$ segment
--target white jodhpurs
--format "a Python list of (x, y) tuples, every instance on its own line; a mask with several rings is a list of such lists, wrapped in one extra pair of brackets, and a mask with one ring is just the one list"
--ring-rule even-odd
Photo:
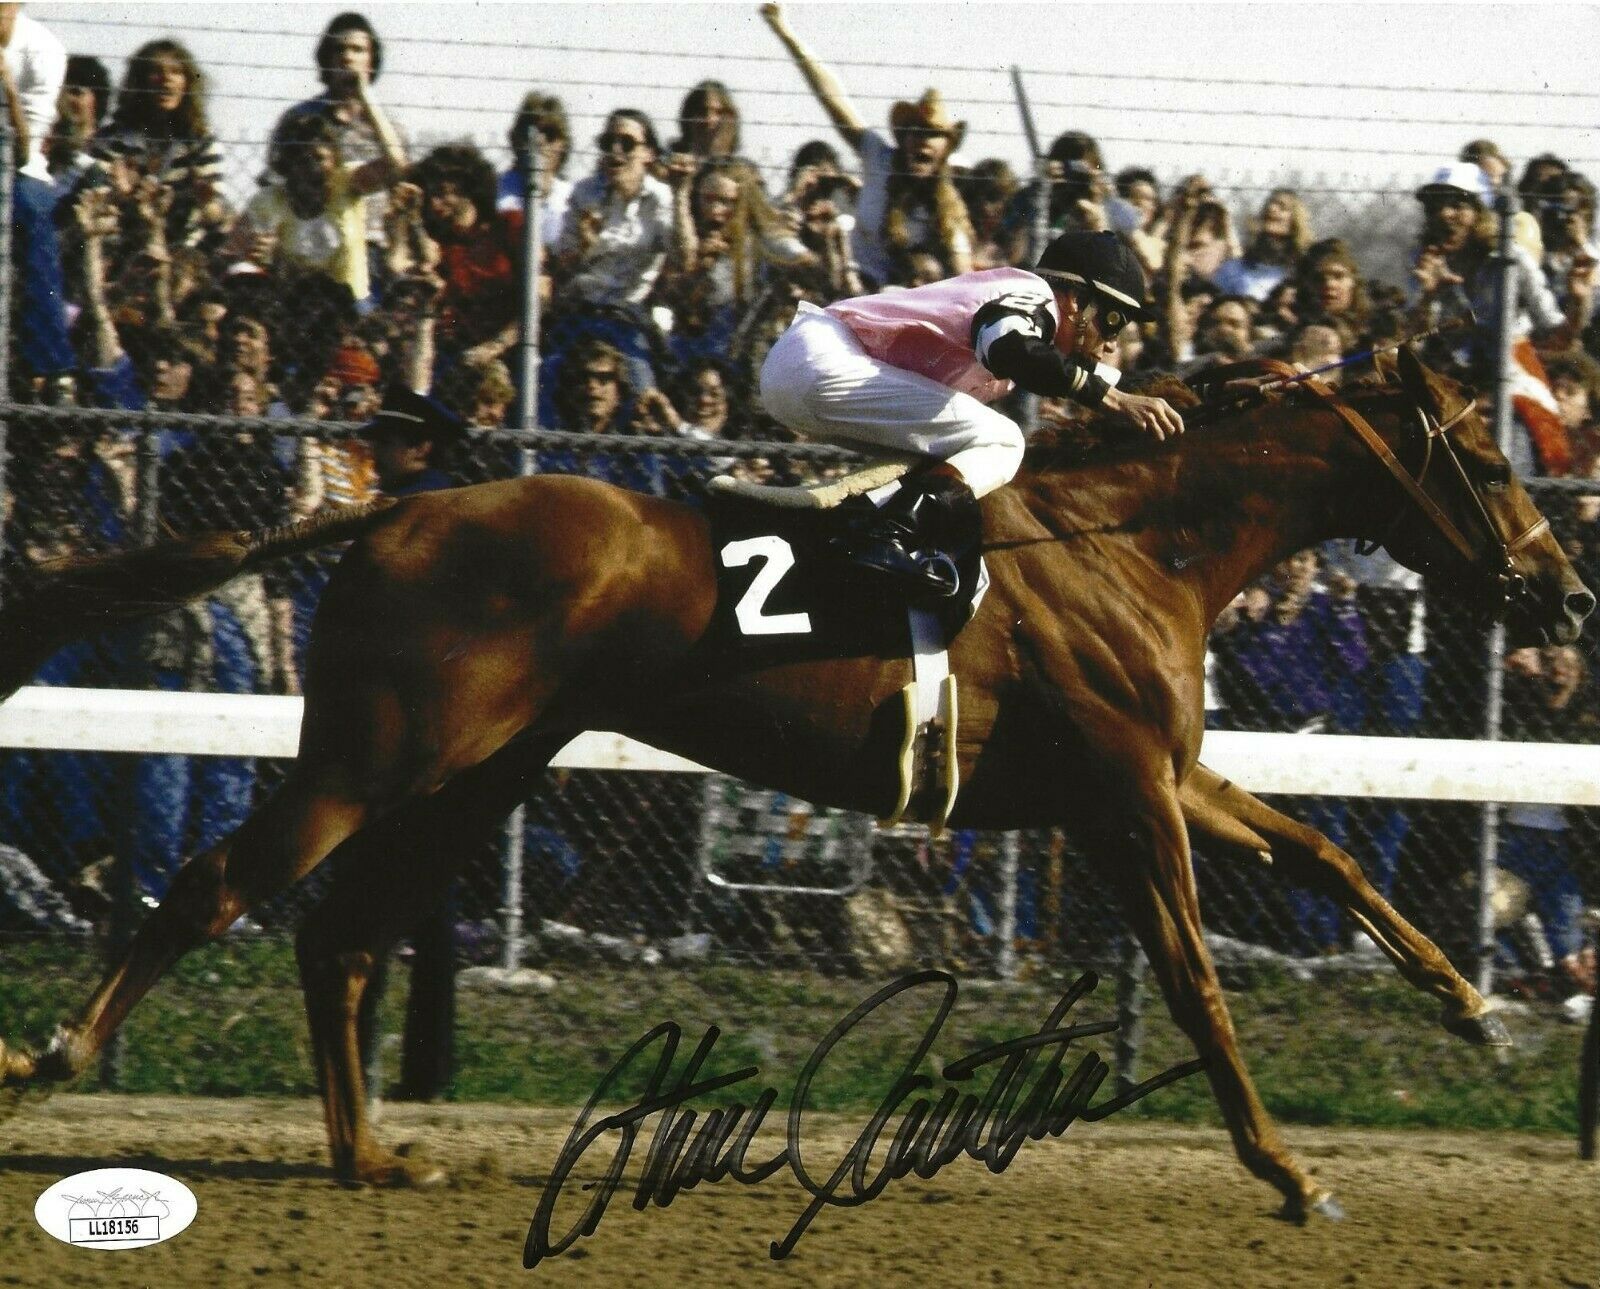
[(923, 376), (882, 363), (869, 356), (843, 321), (802, 302), (795, 320), (771, 349), (761, 372), (760, 393), (767, 412), (788, 427), (811, 438), (853, 447), (873, 446), (928, 455), (956, 467), (976, 496), (983, 496), (1011, 480), (1021, 463), (1025, 438), (1015, 422), (976, 399)]

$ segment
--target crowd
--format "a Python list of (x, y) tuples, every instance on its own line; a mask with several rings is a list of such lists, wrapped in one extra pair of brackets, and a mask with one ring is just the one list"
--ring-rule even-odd
[[(424, 435), (360, 441), (175, 429), (155, 436), (20, 424), (12, 430), (11, 558), (26, 562), (86, 544), (119, 543), (198, 526), (271, 525), (375, 494), (450, 482), (452, 454), (514, 420), (526, 352), (538, 353), (539, 424), (587, 433), (782, 440), (793, 436), (761, 410), (756, 374), (798, 305), (923, 284), (978, 268), (1031, 263), (1034, 228), (1112, 230), (1135, 252), (1151, 283), (1157, 320), (1125, 331), (1117, 366), (1183, 373), (1262, 354), (1312, 368), (1459, 317), (1493, 318), (1496, 189), (1513, 181), (1524, 211), (1515, 217), (1516, 465), (1528, 474), (1600, 474), (1600, 328), (1594, 327), (1595, 186), (1551, 153), (1514, 165), (1490, 140), (1469, 141), (1418, 189), (1408, 281), (1372, 278), (1348, 241), (1319, 230), (1301, 194), (1284, 187), (1240, 213), (1199, 172), (1167, 181), (1133, 157), (1113, 166), (1094, 137), (1069, 129), (1049, 143), (1047, 195), (1002, 160), (965, 151), (965, 125), (937, 88), (893, 105), (881, 124), (862, 116), (837, 74), (813, 56), (775, 3), (761, 11), (834, 133), (798, 148), (778, 182), (748, 156), (734, 92), (715, 79), (689, 87), (670, 131), (629, 105), (608, 112), (591, 144), (555, 93), (531, 89), (506, 127), (512, 165), (502, 173), (471, 143), (412, 147), (426, 121), (397, 121), (382, 101), (383, 38), (366, 16), (345, 12), (328, 23), (308, 68), (321, 89), (260, 127), (267, 146), (256, 192), (236, 209), (225, 197), (203, 70), (178, 38), (144, 44), (116, 75), (97, 57), (73, 53), (16, 4), (0, 4), (8, 116), (16, 136), (13, 400), (271, 418), (365, 421), (395, 389), (425, 396), (438, 415)], [(1238, 600), (1219, 626), (1211, 669), (1213, 723), (1241, 728), (1417, 733), (1429, 674), (1429, 627), (1419, 580), (1384, 557), (1332, 551), (1302, 553)], [(125, 647), (130, 662), (165, 687), (294, 692), (316, 577), (249, 579)], [(155, 888), (170, 858), (235, 824), (251, 793), (248, 764), (210, 762), (205, 789), (175, 764), (149, 769), (145, 806), (170, 819), (141, 869)], [(539, 469), (586, 469), (630, 486), (662, 490), (715, 457), (539, 452)], [(1480, 322), (1430, 340), (1428, 361), (1489, 389), (1490, 331)], [(1365, 862), (1388, 891), (1410, 823), (1397, 807), (1370, 830)], [(1559, 525), (1588, 574), (1600, 574), (1600, 499), (1581, 499)], [(1308, 901), (1296, 911), (1313, 944), (1330, 949), (1346, 934), (1331, 911)], [(525, 281), (538, 292), (537, 349), (521, 345)], [(1076, 415), (1065, 401), (1041, 399), (1036, 416), (1048, 426)], [(1586, 677), (1562, 713), (1597, 711)], [(790, 469), (778, 460), (736, 464), (760, 478)], [(524, 237), (530, 175), (538, 228)], [(1323, 824), (1342, 837), (1343, 812), (1332, 806)]]

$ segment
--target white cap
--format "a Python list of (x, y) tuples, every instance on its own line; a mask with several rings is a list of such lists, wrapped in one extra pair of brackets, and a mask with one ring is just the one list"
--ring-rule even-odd
[(1493, 200), (1493, 188), (1485, 172), (1475, 163), (1457, 161), (1443, 166), (1436, 170), (1430, 179), (1417, 190), (1415, 195), (1420, 201), (1432, 192), (1443, 191), (1454, 191), (1462, 193), (1486, 205)]

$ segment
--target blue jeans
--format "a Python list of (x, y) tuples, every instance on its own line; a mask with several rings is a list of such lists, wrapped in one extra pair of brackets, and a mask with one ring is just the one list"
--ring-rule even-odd
[[(188, 856), (207, 849), (239, 827), (251, 813), (255, 778), (255, 758), (163, 754), (141, 757), (135, 762), (133, 832), (127, 855), (140, 891), (163, 899), (174, 874)], [(225, 693), (256, 693), (260, 670), (248, 634), (233, 612), (214, 599), (206, 604), (211, 616), (214, 662), (211, 689)], [(162, 670), (154, 675), (154, 688), (177, 692), (186, 688), (180, 673)]]
[(53, 216), (58, 196), (53, 184), (19, 173), (14, 180), (14, 236), (13, 257), (18, 274), (19, 322), (16, 341), (19, 358), (32, 376), (50, 377), (76, 369), (78, 360), (69, 336), (64, 306), (66, 293), (59, 242)]
[(1528, 882), (1534, 911), (1538, 914), (1554, 957), (1559, 960), (1578, 952), (1582, 944), (1580, 921), (1583, 905), (1582, 892), (1566, 858), (1570, 834), (1567, 830), (1538, 829), (1509, 824), (1500, 831), (1499, 866)]

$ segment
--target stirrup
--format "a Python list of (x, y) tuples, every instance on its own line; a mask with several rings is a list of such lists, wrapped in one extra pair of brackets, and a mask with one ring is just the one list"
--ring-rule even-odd
[(959, 574), (955, 561), (941, 552), (911, 552), (892, 539), (882, 538), (857, 544), (841, 541), (833, 549), (848, 565), (853, 573), (874, 581), (892, 580), (914, 597), (935, 600), (950, 598), (959, 588)]

